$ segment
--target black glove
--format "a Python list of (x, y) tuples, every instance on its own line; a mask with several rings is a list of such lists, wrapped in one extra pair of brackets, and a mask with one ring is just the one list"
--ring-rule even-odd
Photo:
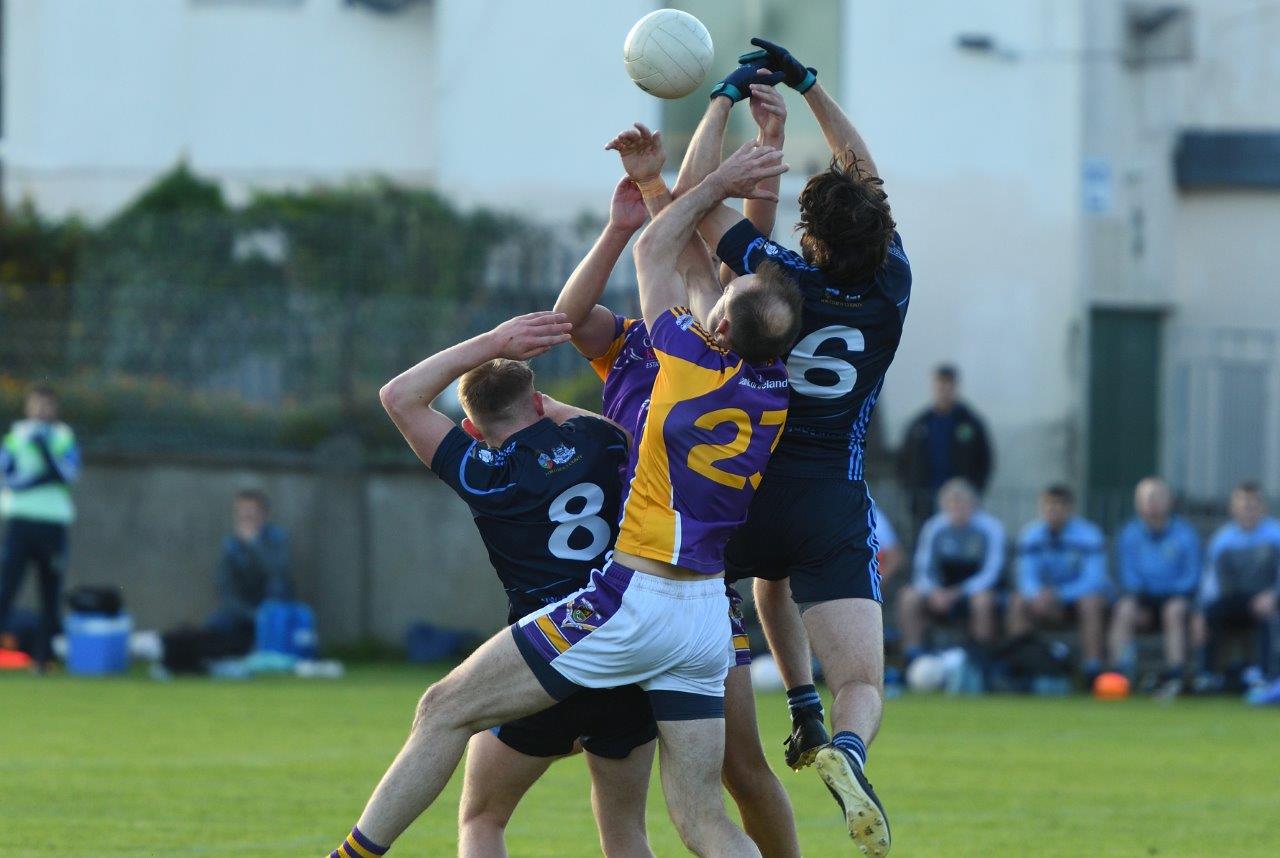
[(774, 71), (766, 75), (759, 74), (759, 70), (766, 67), (764, 63), (744, 63), (739, 66), (716, 85), (711, 92), (711, 99), (722, 96), (728, 98), (734, 103), (750, 97), (750, 83), (773, 86), (784, 79), (782, 72)]
[(785, 48), (759, 37), (753, 37), (750, 43), (761, 49), (744, 54), (739, 57), (739, 62), (745, 64), (759, 64), (782, 73), (782, 79), (786, 84), (802, 94), (808, 91), (816, 81), (817, 73), (815, 69), (806, 67)]

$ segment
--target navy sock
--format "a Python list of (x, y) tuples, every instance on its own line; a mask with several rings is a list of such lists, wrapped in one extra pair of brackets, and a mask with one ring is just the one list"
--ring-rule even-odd
[(867, 750), (864, 742), (857, 734), (849, 731), (842, 731), (836, 733), (832, 740), (832, 745), (849, 753), (857, 760), (860, 768), (865, 768), (867, 754)]
[(817, 707), (819, 717), (823, 717), (823, 708), (821, 699), (813, 684), (797, 686), (787, 691), (788, 705), (792, 718), (802, 709)]

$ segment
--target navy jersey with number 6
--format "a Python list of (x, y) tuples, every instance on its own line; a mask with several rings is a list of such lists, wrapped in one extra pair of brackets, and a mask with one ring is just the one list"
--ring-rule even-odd
[(766, 238), (745, 218), (722, 236), (716, 254), (739, 275), (752, 273), (761, 262), (769, 259), (785, 267), (799, 283), (803, 296), (803, 322), (800, 336), (787, 360), (791, 389), (789, 413), (784, 435), (770, 462), (767, 473), (809, 478), (839, 477), (862, 481), (866, 432), (887, 371), (899, 345), (911, 290), (911, 269), (899, 235), (894, 232), (886, 260), (874, 277), (859, 283), (835, 283), (794, 252)]
[(585, 586), (592, 568), (601, 566), (617, 535), (621, 489), (618, 471), (628, 458), (627, 437), (616, 427), (600, 418), (582, 416), (558, 425), (547, 417), (509, 437), (499, 449), (477, 442), (456, 426), (444, 439), (432, 459), (431, 469), (469, 505), (495, 571), (505, 587), (510, 603), (510, 623)]

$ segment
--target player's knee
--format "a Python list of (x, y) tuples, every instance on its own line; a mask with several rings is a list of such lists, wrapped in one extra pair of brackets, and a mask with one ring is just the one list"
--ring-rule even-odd
[(1178, 599), (1171, 599), (1164, 605), (1163, 612), (1163, 619), (1166, 627), (1180, 626), (1187, 621), (1189, 610), (1186, 599), (1176, 598)]
[(695, 806), (683, 801), (679, 808), (672, 806), (670, 810), (673, 823), (684, 845), (694, 854), (705, 854), (705, 847), (709, 845), (718, 815), (723, 816), (724, 812), (722, 803), (718, 809), (709, 806)]
[(1137, 614), (1137, 604), (1135, 600), (1130, 597), (1123, 598), (1116, 604), (1115, 615), (1116, 622), (1127, 628), (1132, 626), (1135, 622)]
[(499, 832), (504, 831), (511, 818), (510, 810), (483, 799), (463, 801), (459, 808), (459, 826), (462, 830), (472, 832)]
[(437, 721), (448, 716), (450, 708), (448, 704), (450, 697), (445, 681), (440, 681), (429, 686), (419, 700), (416, 708), (413, 726), (415, 730), (423, 728), (429, 721)]
[(721, 774), (723, 785), (735, 799), (765, 790), (775, 777), (757, 743), (756, 747), (739, 748), (726, 754)]

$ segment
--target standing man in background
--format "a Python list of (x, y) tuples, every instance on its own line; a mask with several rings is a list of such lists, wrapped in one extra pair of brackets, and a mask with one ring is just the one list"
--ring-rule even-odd
[(51, 661), (51, 640), (59, 625), (59, 604), (66, 564), (67, 530), (75, 515), (69, 486), (80, 476), (80, 454), (73, 431), (58, 419), (58, 401), (51, 387), (38, 386), (31, 389), (25, 401), (25, 419), (15, 422), (0, 446), (0, 477), (4, 486), (0, 494), (0, 515), (7, 521), (0, 565), (0, 631), (4, 630), (29, 565), (36, 564), (41, 608), (41, 624), (32, 656), (39, 672), (47, 671)]
[(958, 398), (959, 371), (954, 365), (943, 364), (937, 367), (933, 375), (933, 404), (909, 423), (898, 457), (899, 477), (905, 490), (910, 493), (910, 506), (917, 530), (934, 513), (934, 502), (940, 488), (951, 478), (963, 478), (981, 494), (985, 492), (993, 466), (993, 455), (984, 423), (976, 412)]

